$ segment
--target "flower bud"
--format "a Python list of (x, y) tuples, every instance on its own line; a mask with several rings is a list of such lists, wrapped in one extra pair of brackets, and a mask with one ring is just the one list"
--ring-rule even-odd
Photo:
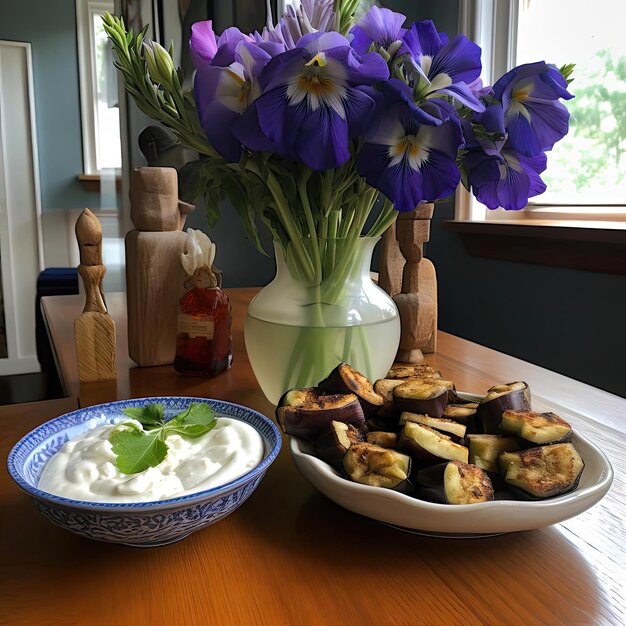
[(168, 52), (159, 44), (153, 41), (143, 42), (144, 52), (144, 56), (147, 64), (150, 77), (153, 82), (168, 85), (171, 83), (172, 72), (175, 70), (173, 62)]

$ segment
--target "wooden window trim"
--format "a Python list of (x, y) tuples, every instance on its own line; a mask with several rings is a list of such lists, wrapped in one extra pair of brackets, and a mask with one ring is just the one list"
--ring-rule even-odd
[(467, 252), (471, 256), (581, 270), (600, 273), (626, 275), (626, 231), (623, 223), (607, 222), (581, 222), (575, 224), (543, 221), (539, 223), (526, 221), (513, 223), (500, 221), (445, 220), (444, 224), (446, 229), (460, 236)]

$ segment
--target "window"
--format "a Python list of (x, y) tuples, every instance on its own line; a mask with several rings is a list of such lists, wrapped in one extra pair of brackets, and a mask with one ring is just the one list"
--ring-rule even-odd
[(619, 18), (624, 0), (596, 0), (591, 9), (587, 0), (468, 0), (461, 5), (461, 29), (483, 47), (483, 81), (490, 84), (514, 65), (540, 60), (545, 60), (559, 66), (569, 63), (576, 63), (571, 91), (577, 96), (566, 103), (571, 114), (569, 134), (548, 153), (548, 168), (542, 176), (548, 188), (542, 195), (532, 198), (527, 208), (522, 212), (488, 211), (466, 193), (458, 192), (458, 219), (507, 219), (511, 220), (549, 219), (626, 221), (626, 42)]
[(121, 151), (117, 80), (117, 72), (112, 62), (112, 55), (102, 23), (101, 17), (105, 11), (113, 12), (114, 8), (113, 2), (85, 0), (76, 0), (77, 26), (79, 61), (84, 173), (88, 175), (100, 174), (105, 170), (119, 170), (121, 166)]

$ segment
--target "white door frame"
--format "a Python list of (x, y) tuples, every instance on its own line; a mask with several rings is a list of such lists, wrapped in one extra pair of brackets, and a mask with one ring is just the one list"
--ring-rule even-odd
[(35, 330), (36, 277), (43, 268), (43, 248), (41, 230), (41, 205), (35, 116), (31, 45), (27, 43), (0, 40), (0, 250), (2, 265), (2, 283), (8, 354), (8, 358), (0, 359), (0, 375), (27, 373), (40, 370), (36, 355)]

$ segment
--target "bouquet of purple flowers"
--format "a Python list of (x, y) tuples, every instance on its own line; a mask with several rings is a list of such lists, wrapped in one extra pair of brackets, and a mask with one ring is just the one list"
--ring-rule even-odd
[[(546, 167), (546, 152), (567, 133), (569, 113), (560, 100), (573, 97), (567, 90), (572, 65), (559, 69), (544, 62), (515, 67), (489, 88), (481, 85), (481, 49), (462, 34), (450, 39), (429, 20), (404, 27), (405, 16), (374, 5), (358, 20), (354, 15), (359, 0), (302, 0), (299, 9), (289, 8), (276, 25), (248, 35), (233, 27), (216, 36), (210, 20), (193, 25), (190, 46), (196, 70), (193, 99), (183, 92), (181, 71), (174, 67), (170, 53), (157, 44), (126, 32), (122, 21), (107, 14), (104, 22), (114, 46), (127, 89), (146, 113), (170, 127), (182, 142), (199, 152), (201, 158), (186, 169), (190, 201), (204, 194), (211, 220), (217, 218), (217, 198), (225, 191), (241, 215), (247, 232), (257, 240), (256, 223), (263, 220), (283, 247), (299, 248), (298, 239), (358, 236), (380, 192), (385, 196), (384, 206), (369, 236), (379, 236), (395, 218), (395, 211), (410, 211), (420, 203), (438, 201), (454, 192), (460, 181), (488, 208), (522, 209), (530, 198), (546, 190), (540, 174)], [(304, 273), (320, 281), (322, 269), (304, 247), (297, 252)]]

